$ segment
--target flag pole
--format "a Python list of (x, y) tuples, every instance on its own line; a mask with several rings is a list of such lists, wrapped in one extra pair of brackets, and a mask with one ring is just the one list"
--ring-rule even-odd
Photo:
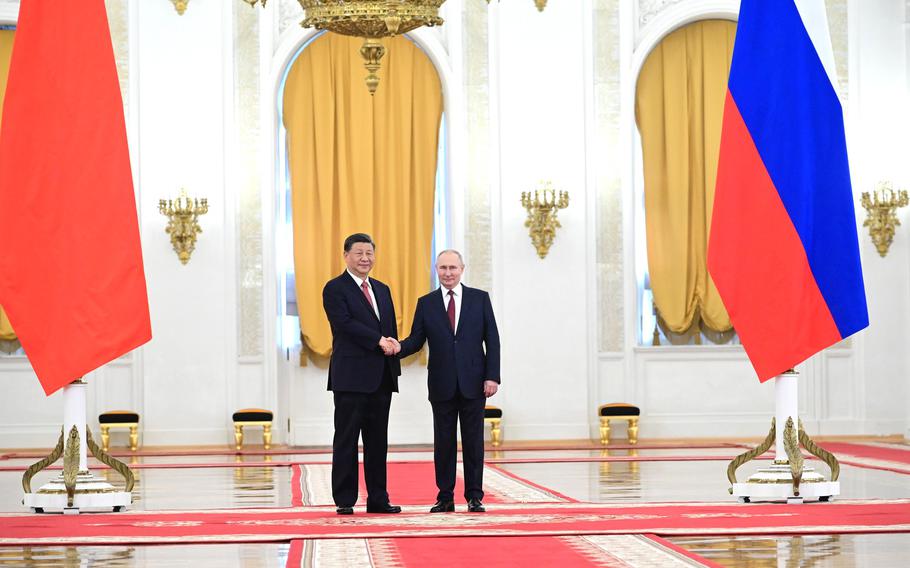
[[(775, 390), (775, 414), (769, 433), (763, 442), (753, 449), (738, 456), (730, 462), (727, 473), (731, 486), (730, 493), (742, 503), (747, 503), (754, 499), (761, 500), (784, 500), (788, 503), (801, 503), (807, 498), (815, 498), (821, 501), (828, 501), (840, 494), (839, 475), (839, 465), (834, 455), (818, 447), (805, 432), (798, 416), (798, 372), (792, 369), (774, 378)], [(735, 474), (737, 469), (746, 462), (756, 458), (769, 450), (773, 443), (775, 456), (771, 466), (761, 468), (744, 483), (737, 482)], [(831, 470), (831, 481), (826, 479), (811, 467), (806, 466), (801, 450), (800, 445), (827, 464)]]
[[(64, 417), (60, 438), (51, 454), (28, 468), (23, 476), (22, 482), (24, 491), (23, 505), (38, 513), (60, 510), (65, 514), (79, 514), (81, 510), (112, 510), (117, 513), (132, 503), (133, 474), (127, 465), (106, 454), (93, 440), (87, 425), (86, 398), (87, 382), (81, 377), (63, 387)], [(95, 478), (88, 468), (87, 456), (89, 451), (100, 461), (124, 476), (126, 483), (125, 489), (121, 491), (105, 481)], [(31, 479), (39, 472), (58, 460), (62, 454), (64, 463), (63, 472), (35, 492), (31, 492)]]

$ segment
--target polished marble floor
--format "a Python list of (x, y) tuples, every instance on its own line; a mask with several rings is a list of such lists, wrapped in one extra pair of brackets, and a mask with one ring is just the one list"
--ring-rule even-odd
[[(621, 450), (577, 449), (534, 449), (486, 453), (498, 468), (577, 500), (604, 503), (705, 501), (727, 501), (726, 459), (742, 451), (735, 447)], [(292, 506), (291, 469), (286, 463), (320, 464), (330, 461), (330, 453), (289, 453), (266, 456), (203, 455), (143, 456), (127, 461), (151, 466), (138, 469), (133, 510), (211, 509)], [(870, 566), (909, 566), (910, 533), (882, 534), (728, 537), (673, 537), (670, 542), (719, 565), (735, 567)], [(285, 567), (290, 544), (232, 544), (129, 546), (37, 547), (0, 547), (0, 566), (204, 566)], [(844, 465), (841, 472), (841, 499), (910, 498), (910, 475), (876, 469)], [(0, 459), (0, 465), (10, 471), (0, 471), (0, 512), (21, 512), (21, 468), (36, 460), (21, 458)], [(431, 451), (410, 449), (390, 452), (389, 461), (431, 460)], [(583, 461), (607, 456), (622, 458), (636, 455), (648, 461)], [(33, 482), (34, 487), (55, 476), (57, 472), (41, 472)], [(743, 479), (758, 466), (745, 465), (738, 474)], [(541, 559), (541, 566), (560, 565), (559, 559)], [(97, 475), (116, 481), (113, 472), (100, 470)], [(649, 461), (667, 457), (674, 461)], [(678, 459), (692, 456), (692, 461)], [(269, 459), (274, 465), (262, 464)]]

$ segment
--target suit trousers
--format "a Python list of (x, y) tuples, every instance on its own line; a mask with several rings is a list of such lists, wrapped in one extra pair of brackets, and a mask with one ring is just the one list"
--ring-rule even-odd
[(389, 381), (384, 380), (382, 386), (374, 393), (334, 392), (334, 422), (335, 430), (333, 442), (332, 475), (332, 488), (334, 503), (339, 507), (352, 507), (357, 503), (359, 486), (358, 438), (362, 436), (364, 471), (368, 506), (382, 506), (388, 504), (387, 479), (388, 422), (392, 393)]
[(484, 451), (483, 438), (485, 398), (466, 399), (457, 391), (455, 397), (449, 400), (432, 402), (434, 425), (434, 459), (438, 501), (453, 501), (456, 476), (457, 448), (456, 426), (459, 421), (461, 426), (462, 449), (465, 490), (464, 496), (466, 500), (483, 498), (483, 469)]

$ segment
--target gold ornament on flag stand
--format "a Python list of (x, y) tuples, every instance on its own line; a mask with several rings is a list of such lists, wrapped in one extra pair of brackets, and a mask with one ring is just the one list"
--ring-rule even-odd
[(867, 217), (863, 224), (864, 227), (869, 227), (870, 236), (880, 256), (885, 257), (893, 240), (896, 228), (901, 223), (896, 215), (896, 210), (907, 205), (910, 201), (907, 190), (893, 190), (890, 182), (881, 182), (872, 194), (868, 192), (862, 192), (861, 202), (867, 213)]
[[(727, 476), (731, 485), (729, 492), (741, 502), (748, 503), (754, 499), (771, 500), (785, 500), (789, 503), (801, 503), (806, 498), (816, 498), (820, 501), (828, 501), (840, 493), (839, 476), (839, 462), (833, 454), (817, 446), (804, 430), (802, 422), (798, 417), (798, 374), (792, 369), (774, 378), (776, 416), (772, 419), (770, 431), (762, 443), (732, 460), (727, 469)], [(760, 456), (768, 450), (775, 445), (775, 458), (770, 466), (761, 468), (744, 483), (737, 482), (736, 470), (745, 463)], [(806, 465), (799, 445), (828, 465), (831, 471), (830, 481)], [(777, 427), (778, 422), (786, 426), (780, 431)]]
[[(104, 452), (94, 441), (86, 421), (86, 382), (80, 378), (66, 386), (63, 391), (64, 407), (64, 423), (57, 444), (48, 456), (30, 466), (23, 475), (22, 482), (24, 493), (22, 504), (38, 513), (59, 509), (66, 514), (78, 514), (83, 510), (111, 509), (116, 513), (132, 503), (132, 492), (135, 482), (134, 474), (127, 465)], [(122, 492), (105, 481), (94, 477), (87, 467), (87, 456), (88, 450), (97, 459), (124, 477), (126, 486)], [(63, 456), (63, 471), (56, 477), (33, 493), (30, 483), (35, 475)]]
[(168, 217), (168, 224), (166, 228), (166, 233), (170, 234), (170, 241), (182, 264), (187, 264), (195, 247), (197, 236), (202, 230), (198, 222), (198, 217), (208, 212), (207, 198), (195, 199), (189, 198), (185, 190), (181, 189), (180, 195), (174, 200), (159, 200), (159, 212)]

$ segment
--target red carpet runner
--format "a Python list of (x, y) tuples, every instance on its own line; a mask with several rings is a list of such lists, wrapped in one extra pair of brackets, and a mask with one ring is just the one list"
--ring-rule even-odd
[(596, 535), (591, 536), (541, 537), (494, 537), (398, 538), (316, 540), (295, 540), (291, 542), (286, 568), (338, 563), (343, 558), (346, 565), (388, 568), (442, 566), (449, 568), (498, 567), (557, 565), (561, 568), (599, 567), (620, 568), (636, 568), (662, 566), (688, 566), (720, 568), (720, 566), (654, 535)]
[(337, 516), (332, 508), (306, 509), (272, 509), (221, 511), (135, 512), (75, 516), (20, 514), (0, 516), (0, 545), (204, 543), (223, 542), (281, 542), (296, 539), (310, 539), (457, 536), (521, 536), (615, 534), (700, 535), (910, 532), (910, 500), (883, 500), (804, 504), (800, 505), (716, 503), (651, 504), (633, 506), (610, 506), (575, 503), (497, 505), (495, 509), (485, 514), (456, 513), (443, 515), (416, 512), (411, 508), (399, 515), (379, 515), (357, 514), (351, 517)]

